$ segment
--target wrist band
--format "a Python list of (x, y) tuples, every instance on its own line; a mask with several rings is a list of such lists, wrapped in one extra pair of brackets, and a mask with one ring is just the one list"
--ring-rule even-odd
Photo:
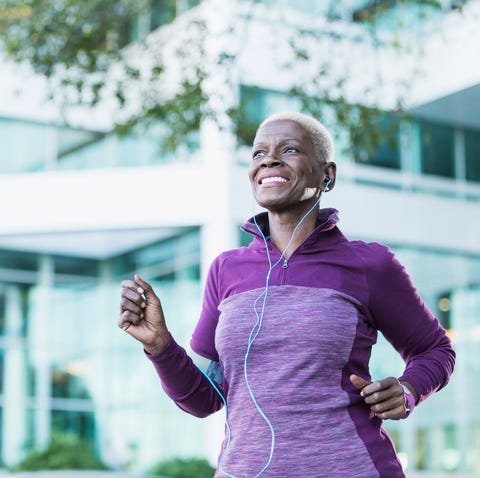
[(414, 396), (410, 390), (405, 385), (401, 384), (402, 387), (404, 391), (405, 405), (406, 412), (403, 418), (404, 419), (406, 419), (413, 411), (415, 407), (415, 400)]

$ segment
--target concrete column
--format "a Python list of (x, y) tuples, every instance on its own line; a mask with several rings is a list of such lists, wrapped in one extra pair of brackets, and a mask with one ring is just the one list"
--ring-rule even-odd
[(235, 216), (232, 212), (232, 182), (234, 181), (232, 164), (234, 147), (233, 140), (229, 133), (222, 131), (213, 121), (205, 120), (201, 132), (201, 141), (202, 155), (205, 159), (208, 171), (207, 175), (208, 181), (205, 192), (208, 197), (208, 203), (211, 208), (211, 214), (206, 215), (208, 218), (201, 228), (201, 275), (203, 281), (210, 264), (214, 257), (224, 250), (233, 248), (238, 245), (238, 226), (235, 222)]
[(52, 294), (54, 283), (54, 266), (52, 256), (42, 255), (39, 261), (39, 278), (34, 307), (30, 320), (31, 335), (29, 338), (33, 364), (35, 372), (35, 388), (34, 397), (35, 403), (34, 434), (36, 449), (43, 449), (47, 447), (51, 438), (51, 368), (49, 351), (51, 340), (51, 335), (55, 333), (51, 323), (52, 299)]
[[(111, 462), (111, 458), (107, 455), (112, 452), (114, 439), (111, 435), (112, 410), (115, 400), (111, 393), (112, 383), (110, 369), (115, 366), (110, 354), (107, 353), (108, 338), (115, 330), (116, 325), (114, 318), (117, 316), (120, 286), (119, 284), (113, 284), (112, 280), (111, 261), (105, 260), (100, 263), (99, 275), (100, 281), (96, 290), (94, 299), (98, 314), (99, 320), (96, 326), (94, 353), (82, 358), (87, 364), (87, 376), (83, 377), (88, 385), (89, 391), (95, 404), (95, 427), (96, 447), (103, 452), (102, 458), (111, 466), (116, 467), (116, 463)], [(118, 437), (119, 441), (123, 443), (123, 437)], [(114, 295), (114, 289), (119, 293)], [(115, 303), (113, 298), (118, 299)]]
[(469, 467), (469, 450), (472, 450), (473, 430), (473, 424), (477, 419), (476, 414), (477, 406), (475, 401), (476, 393), (476, 383), (472, 378), (472, 374), (475, 374), (475, 365), (474, 357), (478, 356), (478, 347), (475, 332), (477, 328), (478, 308), (480, 301), (480, 294), (473, 289), (468, 287), (454, 291), (451, 298), (451, 314), (452, 328), (456, 331), (457, 337), (455, 344), (457, 355), (454, 378), (454, 423), (456, 428), (455, 433), (455, 447), (453, 453), (458, 452), (458, 464), (455, 471), (467, 471)]
[(418, 447), (417, 441), (418, 437), (415, 432), (415, 428), (414, 417), (410, 417), (409, 419), (404, 422), (402, 422), (399, 428), (400, 433), (399, 442), (400, 440), (399, 447), (401, 452), (406, 458), (406, 463), (401, 463), (407, 466), (407, 471), (414, 469), (416, 465), (416, 459)]
[(442, 469), (444, 459), (444, 455), (446, 443), (445, 436), (445, 432), (442, 425), (439, 425), (430, 427), (427, 434), (426, 447), (425, 451), (427, 455), (426, 460), (427, 469), (431, 469), (435, 470)]
[(4, 462), (8, 465), (13, 465), (20, 461), (26, 441), (26, 432), (27, 428), (26, 417), (27, 400), (26, 393), (26, 372), (25, 345), (22, 336), (22, 315), (21, 292), (18, 286), (12, 285), (6, 287), (5, 328), (4, 376), (3, 391), (3, 410), (2, 441), (3, 447), (2, 454)]

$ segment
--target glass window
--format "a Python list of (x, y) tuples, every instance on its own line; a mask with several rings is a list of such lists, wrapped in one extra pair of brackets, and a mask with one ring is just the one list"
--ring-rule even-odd
[(438, 314), (437, 312), (437, 317), (444, 328), (449, 329), (451, 328), (451, 319), (450, 315), (451, 307), (451, 291), (440, 294), (438, 298), (437, 308)]
[(51, 378), (51, 396), (59, 398), (68, 398), (85, 399), (89, 398), (89, 394), (80, 377), (74, 375), (66, 371), (56, 368), (52, 371)]
[[(478, 314), (480, 303), (480, 258), (476, 256), (442, 253), (435, 251), (399, 246), (392, 246), (397, 258), (405, 267), (418, 291), (431, 311), (437, 316), (451, 338), (457, 354), (457, 367), (447, 387), (429, 399), (412, 417), (412, 428), (407, 432), (397, 427), (393, 421), (384, 424), (387, 430), (397, 430), (401, 433), (400, 443), (408, 442), (414, 437), (415, 443), (401, 451), (413, 451), (416, 455), (409, 456), (409, 464), (418, 469), (453, 471), (459, 466), (460, 453), (469, 454), (467, 450), (461, 449), (463, 442), (458, 438), (463, 429), (471, 423), (471, 409), (475, 401), (466, 405), (460, 402), (464, 396), (477, 396), (480, 390), (477, 382), (474, 378), (480, 373), (480, 320)], [(380, 335), (378, 342), (373, 349), (371, 367), (371, 374), (375, 377), (398, 376), (404, 371), (405, 364), (384, 338)], [(462, 410), (461, 414), (454, 413), (455, 410)]]
[(154, 243), (118, 256), (112, 260), (112, 269), (115, 275), (120, 277), (137, 272), (144, 271), (151, 279), (160, 280), (172, 280), (182, 278), (199, 279), (200, 273), (199, 265), (200, 263), (200, 239), (198, 227), (181, 233), (177, 231), (167, 239), (159, 242)]
[(242, 85), (240, 88), (240, 106), (237, 118), (235, 120), (235, 125), (237, 137), (241, 144), (250, 146), (253, 141), (257, 127), (267, 116), (275, 112), (282, 111), (290, 111), (299, 110), (300, 104), (298, 100), (294, 99), (291, 95), (284, 92), (269, 90), (251, 86)]
[(287, 0), (287, 5), (291, 8), (300, 11), (309, 15), (315, 14), (316, 15), (324, 15), (334, 9), (334, 6), (331, 4), (339, 3), (341, 2), (320, 2), (317, 0)]
[(480, 182), (480, 131), (465, 130), (465, 150), (466, 172), (466, 179), (470, 181), (475, 181)]
[(91, 259), (81, 258), (76, 257), (58, 256), (54, 256), (55, 272), (57, 274), (66, 274), (84, 276), (94, 277), (98, 275), (98, 271), (99, 261)]
[(34, 253), (14, 251), (10, 250), (0, 249), (0, 268), (4, 269), (8, 269), (32, 271), (36, 271), (38, 267), (38, 256)]
[[(0, 336), (0, 394), (2, 394), (4, 367), (15, 366), (16, 376), (22, 381), (27, 404), (34, 404), (37, 399), (45, 399), (50, 408), (39, 412), (33, 405), (25, 411), (25, 420), (18, 424), (27, 443), (32, 443), (38, 434), (38, 413), (50, 412), (52, 432), (67, 432), (105, 446), (101, 451), (107, 455), (109, 442), (119, 436), (127, 443), (147, 449), (150, 443), (164, 443), (179, 426), (184, 427), (189, 419), (183, 412), (172, 409), (170, 400), (162, 392), (160, 387), (152, 387), (151, 371), (141, 365), (145, 359), (138, 352), (138, 344), (116, 327), (119, 299), (119, 283), (108, 279), (108, 267), (103, 268), (104, 262), (77, 257), (51, 256), (55, 274), (54, 282), (40, 283), (34, 279), (33, 285), (14, 284), (18, 265), (31, 270), (19, 272), (37, 277), (38, 255), (16, 251), (0, 250), (5, 281), (0, 281), (0, 332), (11, 322), (18, 322), (19, 314), (26, 325), (19, 334), (22, 340), (9, 340), (9, 345), (24, 353), (25, 365), (20, 368), (5, 355), (5, 338)], [(188, 344), (201, 307), (201, 289), (199, 280), (200, 246), (199, 227), (168, 229), (162, 232), (164, 239), (125, 254), (121, 257), (129, 267), (140, 267), (160, 297), (174, 335), (181, 344)], [(199, 437), (204, 436), (204, 424), (192, 425), (194, 439), (185, 453), (193, 455), (198, 452)], [(153, 436), (145, 437), (137, 435), (139, 427), (146, 429), (153, 419), (170, 423), (155, 431)], [(78, 275), (79, 284), (63, 281), (63, 286), (59, 285), (59, 274)], [(96, 421), (107, 424), (99, 440), (95, 426)], [(154, 460), (158, 453), (158, 445), (147, 451), (148, 460)], [(11, 291), (19, 288), (15, 301)], [(172, 282), (165, 281), (165, 277), (175, 278)], [(179, 454), (178, 449), (172, 449), (171, 454)], [(107, 266), (117, 259), (108, 259)], [(92, 286), (91, 274), (96, 280)], [(0, 407), (0, 414), (6, 411)]]
[(240, 143), (246, 145), (251, 145), (253, 141), (258, 124), (264, 116), (264, 97), (265, 93), (262, 89), (255, 87), (250, 87), (242, 85), (240, 89), (240, 105), (239, 114), (235, 122), (236, 134)]
[(79, 149), (97, 141), (104, 136), (103, 134), (84, 130), (80, 130), (64, 127), (57, 127), (58, 149), (58, 155), (59, 157)]
[(27, 171), (37, 171), (43, 169), (45, 165), (47, 149), (47, 126), (38, 124), (19, 121), (4, 118), (0, 118), (0, 172), (5, 173), (13, 173)]
[(5, 173), (28, 172), (44, 170), (48, 162), (54, 161), (56, 157), (67, 155), (101, 138), (101, 134), (89, 131), (49, 125), (4, 118), (0, 118), (0, 172)]
[(150, 126), (148, 130), (141, 134), (118, 137), (113, 133), (95, 141), (91, 141), (80, 147), (68, 150), (58, 158), (57, 169), (92, 169), (108, 167), (126, 167), (150, 164), (161, 164), (191, 160), (192, 156), (199, 148), (199, 132), (192, 132), (184, 138), (184, 143), (174, 152), (163, 152), (161, 147), (165, 146), (167, 133), (160, 122), (157, 126)]
[(95, 425), (94, 414), (90, 412), (72, 411), (56, 410), (52, 410), (52, 431), (62, 433), (60, 434), (70, 433), (81, 439), (92, 441), (95, 435)]
[(377, 114), (373, 111), (369, 113), (368, 120), (371, 124), (367, 135), (363, 130), (363, 127), (352, 131), (351, 138), (354, 154), (355, 161), (364, 164), (393, 169), (400, 169), (400, 158), (399, 141), (400, 121), (395, 115), (381, 112)]
[(114, 156), (114, 150), (110, 145), (108, 139), (100, 139), (99, 141), (91, 142), (86, 144), (79, 148), (67, 149), (59, 156), (57, 166), (58, 169), (92, 169), (102, 167), (106, 167), (115, 165), (116, 158)]
[(148, 164), (161, 164), (169, 162), (191, 161), (192, 155), (199, 150), (199, 131), (192, 131), (183, 139), (183, 143), (174, 152), (162, 150), (168, 139), (169, 131), (159, 122), (141, 133), (120, 137), (112, 133), (108, 135), (90, 131), (70, 128), (63, 126), (56, 127), (51, 125), (31, 123), (22, 121), (0, 118), (0, 173), (11, 173), (41, 171), (47, 168), (54, 168), (63, 170), (137, 166)]
[(125, 20), (118, 30), (118, 42), (120, 47), (124, 47), (130, 43), (139, 39), (138, 30), (138, 16), (136, 15)]
[[(258, 125), (270, 114), (280, 111), (304, 111), (308, 114), (320, 117), (326, 126), (336, 134), (335, 140), (338, 148), (345, 140), (338, 136), (338, 128), (333, 128), (329, 121), (335, 124), (335, 115), (330, 106), (323, 102), (314, 99), (310, 101), (301, 95), (296, 96), (289, 93), (274, 91), (250, 86), (242, 85), (240, 89), (240, 105), (237, 118), (235, 118), (236, 133), (240, 143), (246, 145), (251, 145)], [(399, 140), (400, 128), (400, 118), (396, 115), (385, 112), (366, 109), (357, 109), (359, 128), (350, 130), (350, 142), (353, 147), (356, 162), (392, 169), (401, 169)], [(364, 125), (366, 122), (370, 127), (366, 133)]]
[(3, 289), (3, 286), (0, 282), (0, 336), (4, 334), (5, 330), (5, 322), (6, 306), (5, 293)]
[(452, 127), (433, 123), (420, 122), (421, 157), (422, 173), (427, 174), (453, 178), (455, 174), (454, 145), (454, 130)]
[(371, 23), (373, 20), (377, 26), (385, 30), (391, 30), (407, 25), (409, 29), (418, 28), (428, 23), (439, 19), (446, 13), (456, 8), (460, 8), (467, 0), (441, 1), (428, 1), (406, 2), (368, 0), (361, 0), (354, 2), (355, 7), (352, 10), (352, 18), (354, 22), (364, 22)]
[(173, 21), (175, 17), (176, 11), (175, 5), (177, 1), (173, 0), (152, 0), (151, 3), (150, 29), (153, 30), (157, 28), (162, 25), (167, 24)]

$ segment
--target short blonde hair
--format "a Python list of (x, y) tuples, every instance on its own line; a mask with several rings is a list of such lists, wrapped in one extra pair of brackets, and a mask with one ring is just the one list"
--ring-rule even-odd
[(323, 162), (328, 162), (332, 161), (334, 148), (332, 137), (323, 124), (314, 118), (305, 114), (294, 112), (281, 112), (279, 113), (275, 113), (267, 117), (260, 125), (257, 130), (257, 131), (266, 124), (273, 121), (286, 120), (294, 121), (304, 129), (310, 137), (314, 145), (318, 158)]

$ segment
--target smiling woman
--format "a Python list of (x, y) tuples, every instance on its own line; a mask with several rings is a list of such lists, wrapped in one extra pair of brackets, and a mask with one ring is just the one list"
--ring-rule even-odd
[[(254, 237), (249, 246), (223, 252), (213, 261), (207, 278), (201, 315), (190, 342), (193, 351), (212, 362), (206, 372), (198, 368), (171, 336), (157, 294), (139, 275), (122, 282), (119, 326), (143, 345), (158, 374), (165, 392), (185, 411), (202, 418), (226, 407), (226, 432), (215, 477), (243, 477), (327, 476), (333, 478), (399, 478), (405, 476), (393, 445), (382, 426), (383, 420), (407, 418), (418, 404), (447, 384), (454, 367), (455, 355), (446, 332), (424, 304), (403, 267), (384, 245), (348, 240), (337, 227), (338, 211), (319, 207), (322, 193), (332, 191), (337, 177), (331, 137), (320, 122), (303, 114), (287, 113), (268, 117), (260, 126), (255, 137), (249, 174), (254, 199), (267, 210), (248, 220), (242, 228)], [(380, 331), (406, 362), (402, 375), (372, 381), (369, 369), (370, 353)]]

